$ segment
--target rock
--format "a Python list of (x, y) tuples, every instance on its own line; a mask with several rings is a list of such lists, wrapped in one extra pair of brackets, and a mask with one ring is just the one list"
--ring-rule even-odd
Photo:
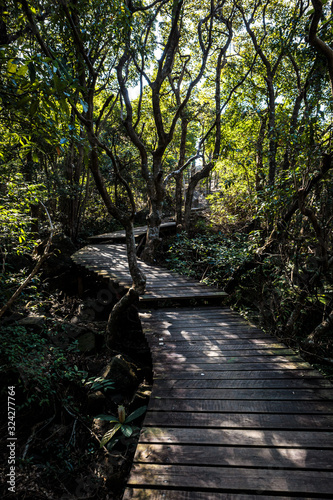
[(11, 325), (16, 322), (24, 318), (24, 315), (21, 313), (15, 312), (9, 316), (5, 316), (1, 319), (1, 323), (3, 326), (7, 325)]
[(113, 357), (111, 361), (104, 369), (100, 376), (105, 379), (111, 379), (115, 384), (115, 386), (118, 390), (127, 392), (135, 389), (138, 384), (137, 369), (134, 364), (128, 362), (122, 355), (118, 355)]
[(94, 350), (96, 346), (96, 341), (95, 334), (92, 332), (86, 332), (78, 337), (78, 347), (81, 352), (89, 352)]
[(105, 409), (106, 399), (104, 395), (101, 391), (97, 391), (89, 394), (87, 398), (87, 410), (89, 414), (93, 415), (97, 415), (103, 413)]
[(23, 326), (27, 328), (31, 328), (36, 331), (39, 332), (43, 332), (45, 325), (45, 317), (43, 316), (37, 316), (31, 315), (24, 318), (18, 320), (17, 323), (18, 325)]
[(131, 402), (131, 410), (133, 411), (136, 409), (148, 404), (149, 399), (151, 395), (152, 386), (144, 383), (141, 383), (136, 392)]

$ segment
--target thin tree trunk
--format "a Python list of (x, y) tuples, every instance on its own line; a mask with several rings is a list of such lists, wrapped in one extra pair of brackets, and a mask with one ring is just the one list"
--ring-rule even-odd
[(260, 192), (263, 188), (264, 177), (263, 168), (263, 146), (266, 130), (267, 119), (267, 115), (264, 115), (261, 120), (261, 124), (256, 144), (256, 193)]

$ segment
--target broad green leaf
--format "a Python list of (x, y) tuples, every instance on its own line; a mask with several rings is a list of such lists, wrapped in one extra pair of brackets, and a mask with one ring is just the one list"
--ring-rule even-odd
[(132, 427), (127, 425), (122, 425), (120, 431), (121, 429), (121, 431), (125, 437), (130, 437), (132, 435), (133, 431)]
[(139, 417), (145, 413), (147, 409), (147, 406), (144, 406), (139, 408), (133, 412), (126, 418), (125, 423), (126, 424), (130, 422)]
[(17, 66), (14, 62), (13, 64), (13, 60), (10, 60), (7, 64), (7, 72), (10, 74), (15, 74), (17, 70)]
[(68, 115), (70, 114), (70, 110), (67, 102), (65, 99), (62, 99), (58, 102), (60, 102), (60, 106), (63, 112), (64, 112)]
[(21, 66), (20, 67), (17, 71), (17, 75), (22, 76), (23, 76), (27, 73), (28, 69), (29, 68), (25, 65)]
[(33, 101), (31, 104), (30, 109), (30, 113), (32, 117), (36, 112), (38, 108), (38, 101)]
[(121, 427), (121, 425), (122, 424), (118, 423), (112, 429), (105, 433), (101, 440), (100, 444), (100, 448), (101, 447), (105, 446), (106, 443), (112, 439), (112, 438)]
[(96, 417), (96, 419), (104, 420), (110, 422), (119, 422), (118, 418), (113, 416), (107, 415), (105, 415), (101, 414)]

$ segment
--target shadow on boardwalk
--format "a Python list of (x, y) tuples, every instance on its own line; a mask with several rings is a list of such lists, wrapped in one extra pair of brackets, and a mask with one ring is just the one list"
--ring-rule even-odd
[(233, 499), (273, 498), (332, 498), (333, 484), (333, 386), (291, 350), (256, 328), (247, 324), (237, 315), (224, 308), (203, 307), (192, 309), (159, 310), (141, 315), (144, 328), (153, 355), (154, 377), (153, 392), (141, 435), (124, 499)]

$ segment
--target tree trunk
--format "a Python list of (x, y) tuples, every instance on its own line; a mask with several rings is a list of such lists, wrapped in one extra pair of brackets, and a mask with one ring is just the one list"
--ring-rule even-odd
[(268, 185), (273, 186), (275, 182), (276, 170), (277, 139), (276, 135), (275, 124), (275, 93), (273, 83), (273, 77), (270, 73), (269, 76), (265, 79), (267, 85), (269, 100), (269, 115), (268, 126), (269, 148), (269, 164)]
[(127, 253), (129, 268), (130, 273), (133, 280), (133, 285), (132, 287), (138, 295), (144, 294), (146, 282), (146, 277), (142, 272), (138, 264), (137, 256), (136, 251), (136, 245), (134, 235), (134, 229), (132, 220), (129, 220), (125, 228), (126, 237)]
[(190, 228), (191, 209), (192, 209), (193, 198), (196, 187), (201, 180), (207, 178), (214, 166), (214, 162), (211, 161), (201, 170), (193, 175), (190, 179), (186, 193), (185, 203), (184, 218), (184, 229), (188, 232)]
[[(182, 212), (183, 196), (183, 171), (179, 171), (179, 173), (174, 175), (175, 180), (176, 184), (175, 201), (176, 205), (176, 226), (178, 231), (182, 229), (183, 216)], [(181, 114), (181, 137), (179, 153), (178, 165), (177, 170), (180, 170), (185, 163), (186, 153), (186, 143), (188, 127), (188, 121), (186, 117), (184, 111)]]
[(309, 41), (312, 46), (315, 47), (318, 52), (325, 56), (328, 64), (328, 70), (330, 82), (331, 93), (333, 97), (333, 49), (326, 43), (322, 39), (317, 36), (318, 26), (323, 14), (323, 4), (321, 0), (312, 0), (312, 4), (314, 9), (314, 13), (311, 22), (309, 32)]
[(182, 208), (183, 202), (183, 181), (184, 177), (183, 172), (179, 172), (181, 173), (174, 175), (175, 181), (175, 193), (176, 215), (176, 224), (177, 232), (180, 232), (182, 230), (183, 220), (183, 212)]
[(146, 282), (145, 276), (138, 265), (133, 227), (132, 221), (129, 221), (125, 228), (128, 261), (130, 273), (133, 280), (133, 285), (123, 297), (116, 303), (111, 312), (108, 320), (106, 342), (111, 349), (115, 342), (122, 342), (123, 336), (123, 331), (121, 327), (121, 321), (125, 312), (132, 306), (138, 304), (140, 295), (144, 293)]
[(333, 311), (332, 311), (325, 320), (316, 327), (308, 336), (305, 343), (308, 344), (314, 344), (323, 335), (328, 333), (332, 333), (333, 329)]
[(265, 115), (261, 120), (261, 124), (258, 137), (256, 144), (256, 192), (259, 193), (263, 188), (264, 177), (265, 178), (263, 170), (263, 144), (265, 136), (266, 131), (267, 115)]
[(162, 202), (164, 195), (156, 195), (154, 196), (149, 196), (149, 214), (147, 218), (147, 224), (146, 242), (145, 247), (140, 257), (145, 261), (149, 263), (153, 263), (154, 261), (156, 251), (161, 242), (160, 235), (160, 227), (162, 220)]

